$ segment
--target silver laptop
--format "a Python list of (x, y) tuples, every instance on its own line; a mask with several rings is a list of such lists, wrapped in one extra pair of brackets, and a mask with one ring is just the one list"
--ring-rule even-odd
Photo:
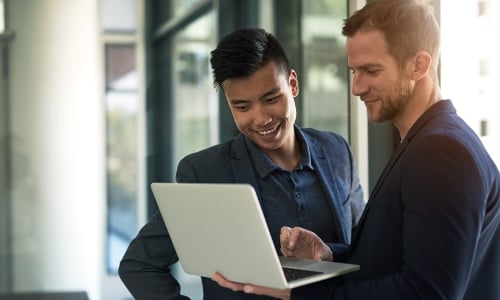
[[(283, 289), (292, 288), (337, 276), (360, 269), (358, 265), (330, 262), (321, 262), (286, 258), (277, 255), (256, 194), (252, 186), (247, 184), (210, 184), (188, 183), (152, 183), (151, 187), (182, 267), (186, 273), (211, 278), (216, 271), (231, 281)], [(291, 271), (291, 275), (286, 275)]]

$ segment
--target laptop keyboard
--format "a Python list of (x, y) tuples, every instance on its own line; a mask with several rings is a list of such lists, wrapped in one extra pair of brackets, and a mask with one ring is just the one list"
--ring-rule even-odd
[(286, 278), (288, 282), (300, 279), (311, 276), (317, 274), (322, 274), (323, 272), (307, 270), (292, 268), (287, 267), (283, 267), (283, 270)]

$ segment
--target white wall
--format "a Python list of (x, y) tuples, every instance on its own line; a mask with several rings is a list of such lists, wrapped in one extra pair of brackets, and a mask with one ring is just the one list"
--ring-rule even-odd
[(15, 180), (12, 192), (14, 229), (13, 236), (14, 255), (13, 260), (14, 271), (13, 284), (16, 291), (41, 291), (86, 290), (91, 299), (99, 299), (101, 274), (104, 268), (103, 255), (105, 194), (104, 185), (104, 118), (101, 77), (97, 0), (9, 0), (7, 8), (7, 28), (14, 32), (15, 36), (10, 46), (10, 96), (14, 154), (12, 159)]

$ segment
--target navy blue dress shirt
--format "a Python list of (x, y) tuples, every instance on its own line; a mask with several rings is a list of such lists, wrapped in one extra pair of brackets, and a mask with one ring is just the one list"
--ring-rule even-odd
[(312, 164), (309, 147), (301, 132), (296, 131), (300, 146), (301, 158), (299, 163), (291, 172), (277, 165), (251, 141), (246, 138), (246, 142), (257, 176), (257, 183), (261, 192), (260, 199), (262, 208), (277, 251), (280, 249), (279, 234), (281, 226), (295, 227), (299, 226), (314, 232), (326, 242), (333, 242), (339, 240), (335, 236), (335, 231), (330, 229), (335, 226), (333, 222), (335, 218), (331, 213), (326, 197), (317, 174)]

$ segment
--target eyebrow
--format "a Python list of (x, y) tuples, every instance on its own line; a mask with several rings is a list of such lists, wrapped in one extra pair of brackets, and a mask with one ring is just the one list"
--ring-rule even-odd
[[(263, 94), (259, 97), (259, 100), (262, 100), (267, 98), (278, 93), (280, 91), (280, 87), (276, 87)], [(251, 100), (239, 99), (233, 99), (228, 101), (233, 105), (236, 105), (248, 102)]]
[(382, 68), (385, 66), (382, 64), (368, 63), (354, 68), (350, 66), (347, 67), (351, 70), (355, 69), (361, 69), (378, 68)]
[(276, 87), (274, 88), (260, 96), (259, 99), (263, 99), (267, 98), (272, 95), (277, 94), (280, 90), (280, 88), (278, 87)]

